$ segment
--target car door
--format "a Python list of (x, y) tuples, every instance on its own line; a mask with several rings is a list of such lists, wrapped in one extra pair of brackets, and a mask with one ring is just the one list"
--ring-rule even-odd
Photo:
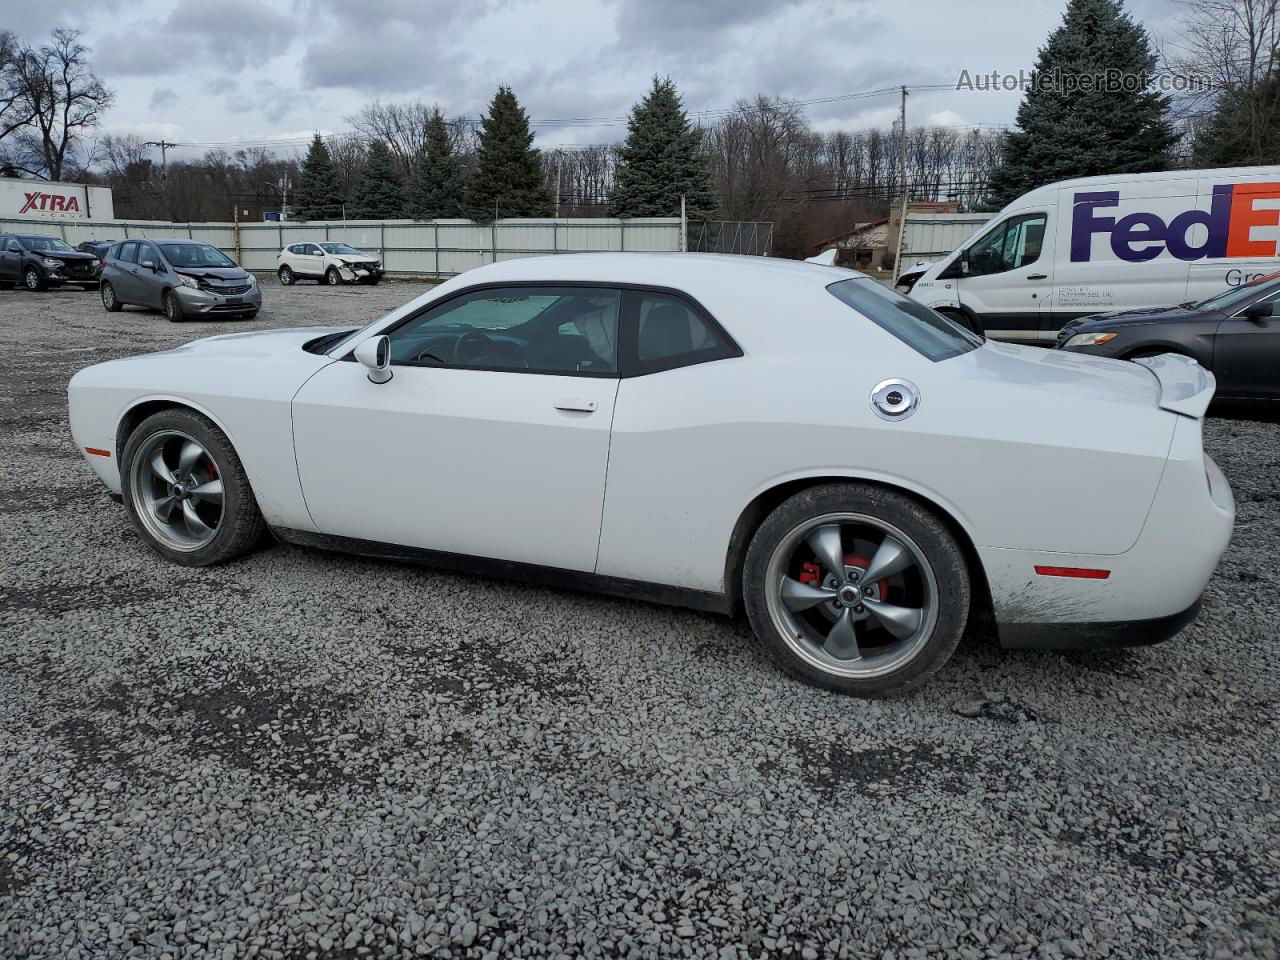
[(321, 277), (324, 273), (324, 252), (318, 245), (308, 243), (303, 246), (305, 254), (302, 258), (303, 265), (300, 271), (311, 277)]
[(1280, 293), (1267, 296), (1256, 302), (1270, 308), (1269, 314), (1255, 317), (1246, 316), (1244, 309), (1221, 321), (1214, 338), (1213, 355), (1213, 370), (1218, 382), (1218, 395), (1280, 400)]
[(149, 243), (142, 242), (138, 244), (137, 262), (133, 272), (137, 283), (136, 292), (137, 300), (132, 301), (144, 306), (159, 308), (161, 304), (161, 293), (165, 283), (164, 270), (164, 262), (156, 248)]
[(373, 384), (363, 366), (348, 359), (326, 366), (301, 388), (293, 402), (296, 459), (310, 517), (322, 533), (432, 550), (588, 572), (595, 570), (617, 378), (617, 331), (621, 292), (604, 286), (536, 285), (473, 288), (425, 308), (389, 331), (392, 380)]
[(974, 311), (982, 321), (988, 335), (996, 339), (1034, 341), (1041, 339), (1041, 312), (1049, 302), (1052, 286), (1052, 257), (1042, 256), (1048, 219), (1046, 212), (1033, 212), (1007, 217), (966, 249), (961, 259), (969, 268), (955, 278), (960, 302)]
[(109, 272), (106, 278), (114, 286), (116, 298), (119, 302), (137, 304), (141, 303), (141, 285), (137, 274), (138, 268), (136, 264), (138, 241), (126, 241), (120, 245), (118, 256), (109, 261)]
[(0, 279), (9, 282), (17, 282), (21, 276), (22, 249), (17, 240), (13, 238), (6, 238), (0, 245)]

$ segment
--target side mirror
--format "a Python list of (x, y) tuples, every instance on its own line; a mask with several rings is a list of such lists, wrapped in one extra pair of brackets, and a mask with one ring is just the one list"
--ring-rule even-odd
[(969, 251), (966, 249), (961, 251), (959, 259), (960, 270), (963, 275), (968, 275), (970, 271)]
[(388, 336), (382, 335), (367, 339), (356, 347), (354, 353), (355, 359), (368, 370), (368, 379), (375, 384), (386, 383), (392, 379), (393, 373), (390, 367), (390, 342)]
[(1242, 315), (1253, 322), (1260, 324), (1264, 323), (1273, 316), (1273, 304), (1266, 302), (1258, 302), (1251, 305), (1244, 310)]

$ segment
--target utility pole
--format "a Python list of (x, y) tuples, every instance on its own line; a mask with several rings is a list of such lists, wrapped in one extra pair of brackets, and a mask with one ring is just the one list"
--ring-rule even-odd
[(163, 139), (159, 141), (146, 141), (143, 145), (159, 147), (162, 155), (162, 179), (167, 179), (167, 149), (176, 147), (178, 145)]
[(894, 263), (893, 279), (895, 287), (902, 270), (903, 247), (905, 234), (905, 226), (908, 204), (907, 159), (907, 137), (906, 114), (907, 89), (905, 85), (901, 87), (899, 173), (902, 193), (899, 230)]
[(287, 200), (289, 185), (289, 177), (287, 171), (281, 175), (281, 222), (287, 221)]

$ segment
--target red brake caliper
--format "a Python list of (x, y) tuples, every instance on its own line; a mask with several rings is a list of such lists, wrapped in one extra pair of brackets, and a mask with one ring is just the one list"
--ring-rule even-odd
[[(804, 562), (801, 567), (800, 573), (798, 578), (800, 582), (816, 587), (821, 586), (824, 576), (821, 568), (818, 564), (810, 562)], [(853, 566), (865, 569), (870, 565), (871, 558), (858, 554), (845, 554), (844, 561), (847, 566)], [(878, 583), (880, 599), (884, 599), (887, 595), (888, 585), (887, 578), (882, 578)]]

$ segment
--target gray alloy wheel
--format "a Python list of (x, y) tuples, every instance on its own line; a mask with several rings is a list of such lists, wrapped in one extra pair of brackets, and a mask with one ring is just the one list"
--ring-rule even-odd
[(30, 291), (40, 291), (45, 289), (45, 282), (43, 277), (35, 267), (30, 266), (25, 269), (23, 274), (24, 286)]
[(172, 322), (177, 323), (182, 322), (185, 318), (182, 307), (175, 293), (171, 291), (166, 291), (163, 295), (162, 300), (162, 304), (165, 315)]
[(281, 284), (286, 286), (293, 285), (295, 281), (295, 277), (293, 272), (287, 264), (281, 266), (278, 270), (278, 278)]
[(136, 531), (157, 553), (184, 566), (204, 566), (228, 561), (253, 550), (262, 540), (267, 529), (241, 461), (225, 434), (204, 416), (185, 408), (169, 408), (146, 418), (130, 435), (121, 454), (121, 485), (125, 508)]
[(949, 659), (964, 632), (970, 605), (969, 571), (964, 555), (948, 528), (928, 506), (901, 492), (852, 481), (826, 484), (802, 490), (775, 507), (752, 536), (742, 568), (743, 603), (755, 633), (781, 668), (808, 683), (857, 696), (876, 697), (901, 693), (923, 682)]
[(325, 276), (327, 281), (330, 286), (338, 286), (343, 282), (339, 272), (336, 267), (331, 266), (327, 270)]
[(932, 566), (919, 546), (905, 532), (882, 520), (856, 512), (817, 516), (791, 529), (774, 549), (766, 575), (771, 588), (766, 600), (773, 625), (798, 657), (831, 676), (855, 679), (884, 676), (906, 665), (921, 651), (938, 618), (938, 586)]
[(121, 310), (122, 304), (116, 298), (114, 289), (111, 283), (107, 282), (103, 282), (100, 288), (100, 294), (104, 308), (109, 312), (117, 312)]
[(152, 434), (134, 455), (131, 464), (130, 493), (135, 514), (151, 537), (170, 550), (185, 552), (197, 551), (211, 543), (216, 536), (223, 517), (224, 490), (219, 470), (210, 453), (192, 437), (176, 430), (164, 430)]

